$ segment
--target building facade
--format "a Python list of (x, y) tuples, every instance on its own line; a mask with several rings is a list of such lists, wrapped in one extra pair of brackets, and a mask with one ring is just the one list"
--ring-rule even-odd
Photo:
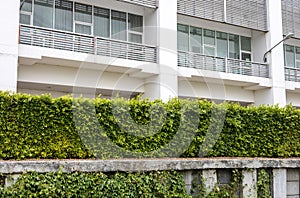
[[(96, 95), (100, 94), (104, 97), (110, 97), (116, 94), (126, 97), (132, 97), (140, 93), (152, 99), (159, 98), (165, 101), (173, 97), (192, 98), (196, 97), (219, 101), (234, 101), (243, 104), (278, 104), (282, 106), (292, 103), (295, 107), (300, 107), (300, 0), (130, 0), (24, 0), (12, 0), (8, 3), (2, 2), (0, 15), (2, 27), (0, 42), (0, 89), (17, 92), (35, 94), (50, 93), (55, 97), (73, 93), (78, 94)], [(290, 32), (294, 33), (293, 37), (281, 43), (266, 55), (266, 61), (263, 60), (264, 54), (284, 38)]]

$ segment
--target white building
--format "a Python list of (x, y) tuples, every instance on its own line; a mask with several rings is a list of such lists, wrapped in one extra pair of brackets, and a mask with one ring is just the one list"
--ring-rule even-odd
[[(127, 98), (142, 92), (147, 97), (167, 100), (172, 97), (198, 97), (216, 100), (236, 101), (245, 104), (276, 104), (283, 105), (291, 103), (300, 108), (300, 0), (103, 0), (24, 0), (10, 0), (0, 2), (0, 23), (2, 24), (0, 42), (0, 89), (33, 94), (50, 93), (54, 96), (76, 93), (101, 94), (107, 98), (116, 93)], [(294, 36), (275, 47), (271, 52), (266, 54), (267, 62), (262, 61), (264, 54), (286, 36), (289, 32), (293, 32)]]

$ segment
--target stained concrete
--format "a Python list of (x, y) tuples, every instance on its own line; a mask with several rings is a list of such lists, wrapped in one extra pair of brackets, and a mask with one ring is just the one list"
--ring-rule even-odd
[(157, 159), (127, 159), (105, 160), (38, 160), (16, 161), (0, 161), (0, 173), (8, 174), (11, 173), (22, 173), (25, 171), (35, 171), (40, 173), (57, 171), (61, 168), (62, 172), (72, 172), (76, 171), (85, 172), (103, 172), (128, 171), (132, 172), (158, 170), (195, 170), (199, 169), (203, 170), (207, 169), (228, 168), (246, 168), (250, 169), (265, 168), (296, 168), (300, 167), (300, 158), (278, 159), (254, 158), (194, 158), (188, 159), (184, 158), (180, 159), (171, 159), (159, 158)]

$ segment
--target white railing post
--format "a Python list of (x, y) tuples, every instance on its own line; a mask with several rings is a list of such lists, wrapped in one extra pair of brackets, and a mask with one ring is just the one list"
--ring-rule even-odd
[(226, 56), (224, 60), (225, 60), (225, 73), (228, 73), (228, 58)]

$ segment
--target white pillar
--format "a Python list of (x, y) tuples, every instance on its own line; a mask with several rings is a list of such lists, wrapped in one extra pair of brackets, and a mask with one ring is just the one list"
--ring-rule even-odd
[(192, 171), (190, 170), (188, 171), (184, 171), (183, 174), (184, 179), (185, 183), (185, 185), (187, 192), (190, 196), (191, 192), (192, 186)]
[(257, 173), (256, 169), (251, 169), (253, 170), (244, 170), (242, 171), (243, 177), (242, 186), (243, 184), (243, 196), (249, 198), (256, 198), (256, 194), (257, 178)]
[[(271, 52), (267, 54), (267, 59), (270, 64), (270, 76), (272, 80), (272, 87), (269, 89), (260, 90), (255, 92), (256, 100), (256, 105), (263, 104), (278, 104), (281, 106), (285, 106), (286, 104), (285, 76), (284, 71), (284, 61), (283, 42), (281, 44), (274, 48)], [(266, 41), (267, 49), (270, 49), (283, 39), (282, 23), (282, 19), (281, 0), (268, 0), (267, 2), (269, 25), (269, 31), (266, 35)]]
[(287, 180), (286, 169), (273, 169), (273, 188), (274, 198), (283, 198), (287, 197)]
[(20, 0), (12, 0), (8, 1), (0, 1), (0, 22), (1, 26), (0, 37), (0, 90), (7, 91), (16, 91), (17, 87), (17, 80), (18, 58), (18, 49), (19, 27), (19, 14)]
[(156, 12), (157, 20), (157, 26), (158, 60), (160, 74), (154, 77), (148, 78), (145, 82), (145, 96), (151, 99), (162, 99), (163, 101), (167, 101), (171, 98), (176, 97), (178, 94), (177, 66), (177, 0), (159, 0), (159, 7)]
[(206, 192), (207, 194), (211, 192), (217, 183), (217, 174), (215, 169), (213, 170), (203, 170), (202, 175), (203, 176), (205, 189), (207, 190)]

